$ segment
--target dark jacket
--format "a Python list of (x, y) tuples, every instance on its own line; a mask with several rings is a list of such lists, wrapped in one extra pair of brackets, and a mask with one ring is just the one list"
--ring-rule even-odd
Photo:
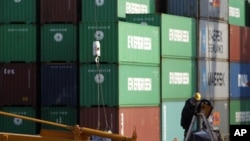
[(182, 110), (181, 115), (181, 125), (185, 131), (187, 131), (189, 127), (193, 117), (194, 114), (195, 116), (196, 110), (196, 104), (192, 104), (191, 102), (192, 98), (190, 98), (186, 100), (185, 103), (185, 104)]

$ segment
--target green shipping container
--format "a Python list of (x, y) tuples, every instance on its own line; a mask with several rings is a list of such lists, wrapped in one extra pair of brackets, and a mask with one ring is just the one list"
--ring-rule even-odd
[(80, 69), (80, 106), (88, 107), (93, 106), (103, 105), (111, 107), (114, 106), (124, 107), (137, 106), (159, 106), (160, 102), (160, 81), (159, 66), (155, 66), (136, 64), (100, 64), (100, 66), (96, 66), (95, 64), (81, 64)]
[(101, 53), (100, 58), (100, 62), (116, 63), (127, 62), (153, 64), (159, 64), (160, 62), (159, 55), (160, 57), (160, 31), (159, 27), (153, 26), (146, 26), (138, 24), (119, 21), (120, 22), (100, 22), (96, 23), (92, 22), (86, 22), (80, 23), (80, 62), (85, 63), (94, 62), (93, 49), (93, 41), (99, 40), (100, 44), (100, 51)]
[(184, 58), (196, 58), (197, 49), (197, 45), (196, 20), (193, 18), (178, 16), (166, 14), (162, 14), (161, 21), (161, 54), (163, 57)]
[(230, 102), (230, 125), (249, 125), (250, 123), (250, 99), (231, 99)]
[(2, 24), (4, 25), (0, 25), (0, 62), (22, 61), (27, 62), (35, 62), (36, 60), (36, 50), (37, 44), (36, 46), (37, 38), (36, 40), (37, 34), (36, 25), (32, 24)]
[(77, 32), (77, 26), (73, 24), (45, 24), (41, 26), (41, 61), (44, 62), (62, 61), (69, 62), (75, 62), (77, 59)]
[(246, 0), (229, 0), (229, 24), (231, 24), (241, 26), (249, 26), (250, 24), (250, 19), (249, 15), (250, 16), (249, 12), (250, 12), (249, 2)]
[[(36, 122), (25, 120), (19, 118), (15, 118), (7, 116), (1, 115), (0, 118), (0, 132), (21, 133), (19, 134), (36, 134)], [(32, 107), (1, 107), (0, 110), (1, 111), (10, 113), (20, 115), (29, 117), (34, 118), (36, 118), (36, 110)]]
[(99, 21), (105, 22), (118, 21), (119, 19), (122, 20), (126, 17), (126, 13), (155, 13), (156, 9), (156, 4), (155, 0), (81, 0), (82, 4), (82, 21), (85, 22), (101, 22)]
[[(66, 107), (60, 106), (62, 107), (41, 107), (41, 119), (44, 120), (57, 123), (66, 125), (73, 126), (77, 124), (77, 109), (74, 107)], [(59, 130), (67, 130), (67, 129), (60, 127), (50, 125), (46, 124), (42, 124), (41, 127), (42, 129)]]
[(36, 0), (0, 0), (0, 23), (5, 23), (18, 22), (31, 23), (35, 23), (36, 21), (36, 15), (37, 11), (36, 6)]
[(190, 98), (193, 94), (193, 93), (197, 91), (197, 70), (196, 60), (194, 59), (188, 59), (168, 58), (162, 58), (161, 71), (161, 78), (162, 100), (171, 99), (185, 99)]

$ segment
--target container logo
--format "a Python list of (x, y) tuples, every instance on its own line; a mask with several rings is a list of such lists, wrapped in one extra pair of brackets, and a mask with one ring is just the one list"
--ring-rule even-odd
[(231, 17), (240, 18), (240, 9), (239, 8), (231, 7), (230, 5), (229, 10), (229, 16)]
[(8, 69), (4, 68), (3, 73), (6, 75), (14, 75), (15, 73), (15, 69)]
[(169, 39), (170, 41), (181, 42), (189, 42), (189, 32), (185, 30), (173, 29), (169, 29)]
[(96, 0), (95, 2), (97, 6), (103, 6), (104, 2), (104, 0)]
[(101, 84), (99, 83), (103, 83), (104, 79), (104, 78), (103, 74), (98, 73), (97, 75), (96, 73), (94, 80), (95, 78), (96, 83)]
[(238, 74), (238, 87), (248, 87), (249, 83), (248, 79), (248, 75), (246, 74)]
[(22, 1), (23, 0), (14, 0), (14, 2), (18, 3)]
[(184, 84), (189, 84), (189, 73), (181, 72), (169, 72), (169, 84), (176, 84), (180, 85), (182, 84), (186, 85)]
[(22, 123), (22, 119), (18, 118), (14, 118), (13, 121), (15, 125), (20, 126)]
[(208, 75), (208, 85), (211, 86), (225, 86), (225, 73), (221, 72), (209, 72)]
[(63, 35), (60, 33), (56, 33), (54, 36), (54, 40), (57, 42), (61, 42), (63, 39)]
[(96, 30), (95, 35), (96, 40), (100, 41), (101, 40), (104, 38), (104, 33), (101, 31), (97, 31)]

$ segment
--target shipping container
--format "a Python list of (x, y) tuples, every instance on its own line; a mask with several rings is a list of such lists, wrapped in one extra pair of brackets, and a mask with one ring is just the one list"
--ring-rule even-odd
[[(0, 118), (0, 132), (6, 132), (22, 134), (37, 134), (37, 126), (36, 122), (25, 120), (23, 119), (6, 116), (1, 115)], [(33, 107), (25, 107), (27, 106), (22, 107), (18, 106), (20, 107), (0, 107), (0, 111), (6, 112), (23, 116), (31, 117), (32, 118), (36, 118), (36, 109)]]
[(232, 99), (234, 100), (230, 100), (230, 125), (249, 125), (250, 123), (250, 99)]
[(248, 26), (250, 25), (249, 16), (250, 16), (249, 14), (250, 10), (249, 3), (247, 0), (228, 0), (229, 2), (229, 19), (228, 23), (233, 25), (244, 26)]
[(36, 48), (37, 50), (36, 37), (36, 25), (32, 24), (3, 24), (1, 25), (0, 26), (0, 62), (23, 61), (21, 62), (36, 62)]
[[(53, 122), (65, 125), (72, 126), (77, 125), (77, 109), (74, 107), (58, 106), (60, 107), (41, 107), (41, 119), (51, 122)], [(64, 131), (68, 131), (68, 129), (56, 126), (45, 124), (41, 124), (41, 129), (57, 130)]]
[(37, 90), (37, 67), (35, 63), (28, 64), (28, 63), (9, 63), (4, 64), (0, 64), (0, 106), (12, 106), (16, 105), (21, 106), (28, 105), (32, 106), (36, 106)]
[(41, 91), (41, 105), (44, 106), (63, 106), (61, 105), (68, 106), (75, 106), (75, 108), (78, 104), (78, 95), (77, 91), (78, 85), (78, 78), (77, 80), (78, 72), (78, 68), (76, 64), (63, 63), (59, 64), (53, 63), (55, 64), (42, 64), (41, 67), (41, 87), (40, 85)]
[(162, 58), (161, 69), (161, 98), (162, 100), (171, 99), (176, 99), (187, 98), (192, 97), (193, 93), (197, 91), (197, 69), (196, 60), (189, 59), (169, 58)]
[(17, 23), (15, 22), (24, 23), (36, 23), (37, 13), (36, 0), (1, 0), (0, 3), (0, 23)]
[(160, 101), (160, 77), (159, 66), (145, 66), (141, 64), (102, 64), (98, 65), (94, 64), (81, 64), (80, 67), (80, 101), (80, 106), (90, 107), (91, 106), (96, 106), (101, 104), (109, 107), (114, 106), (126, 107), (129, 106), (140, 106), (159, 105)]
[(160, 57), (160, 31), (159, 27), (153, 26), (146, 26), (138, 24), (119, 21), (120, 22), (97, 22), (99, 23), (91, 22), (84, 22), (80, 23), (80, 37), (79, 35), (80, 43), (80, 62), (85, 63), (94, 62), (95, 58), (93, 45), (94, 41), (100, 41), (100, 62), (114, 63), (127, 62), (155, 64), (159, 64), (160, 62), (159, 55)]
[[(107, 109), (107, 114), (108, 126), (113, 127), (111, 130), (113, 133), (117, 133), (127, 137), (131, 137), (135, 126), (137, 134), (137, 140), (144, 141), (160, 141), (160, 134), (161, 136), (160, 129), (161, 131), (160, 124), (160, 107), (156, 106), (151, 106), (149, 107), (126, 107), (121, 108), (121, 107), (114, 108), (108, 107), (104, 109)], [(81, 108), (80, 111), (80, 126), (88, 126), (95, 129), (97, 128), (98, 114), (98, 108), (94, 108), (93, 107), (89, 108)], [(105, 121), (100, 123), (104, 126), (100, 126), (105, 128), (100, 130), (107, 130), (106, 128), (105, 115), (103, 114), (99, 114), (101, 121)], [(103, 108), (100, 109), (103, 110)], [(118, 131), (115, 130), (118, 129)]]
[(228, 22), (228, 0), (204, 0), (200, 1), (194, 0), (189, 1), (183, 0), (167, 0), (167, 13), (172, 15), (176, 15), (188, 17), (193, 17), (201, 19), (201, 18), (206, 19), (210, 19), (224, 21)]
[(202, 97), (209, 99), (225, 99), (229, 98), (229, 63), (228, 61), (210, 60), (197, 60), (198, 62), (198, 84), (199, 92), (201, 93)]
[(154, 0), (106, 0), (107, 1), (101, 0), (96, 0), (98, 1), (90, 0), (81, 0), (81, 4), (82, 8), (81, 15), (82, 19), (80, 20), (83, 22), (112, 22), (125, 19), (126, 12), (127, 13), (155, 13), (156, 11), (156, 1)]
[(250, 98), (250, 94), (249, 96), (250, 90), (250, 63), (238, 62), (230, 62), (230, 94), (230, 98), (237, 98), (235, 99), (242, 98)]
[(250, 62), (250, 56), (249, 58), (250, 51), (250, 47), (249, 49), (250, 43), (250, 39), (249, 41), (250, 35), (250, 27), (243, 26), (245, 27), (234, 25), (230, 25), (229, 28), (230, 28), (229, 39), (229, 61), (232, 62)]
[[(79, 124), (83, 127), (107, 131), (107, 130), (111, 130), (113, 134), (114, 133), (119, 133), (119, 125), (118, 121), (119, 113), (119, 108), (115, 107), (106, 107), (102, 105), (100, 105), (96, 107), (80, 107), (79, 113), (80, 117), (79, 120), (80, 118)], [(130, 137), (132, 134), (129, 136)]]
[(76, 62), (78, 57), (76, 52), (77, 52), (77, 26), (72, 24), (45, 24), (41, 26), (41, 62)]
[(185, 100), (181, 99), (177, 99), (173, 100), (168, 100), (162, 101), (161, 106), (161, 136), (161, 141), (174, 141), (174, 139), (177, 139), (179, 141), (183, 141), (184, 139), (184, 130), (181, 126), (181, 113), (185, 103)]
[(196, 27), (196, 20), (193, 18), (184, 17), (160, 13), (155, 13), (153, 14), (126, 14), (126, 22), (131, 22), (145, 25), (149, 25), (156, 26), (160, 27), (161, 37), (161, 56), (166, 57), (172, 57), (177, 58), (175, 57), (184, 58), (196, 58), (196, 54), (197, 46), (196, 48), (197, 41), (196, 43), (197, 38)]
[(209, 122), (211, 123), (212, 127), (216, 129), (216, 128), (219, 129), (221, 135), (223, 136), (224, 140), (226, 140), (228, 141), (230, 132), (229, 129), (230, 126), (229, 121), (229, 112), (230, 108), (229, 101), (230, 100), (226, 99), (217, 100), (214, 99), (210, 101), (213, 107), (213, 109), (208, 119)]
[(76, 24), (78, 21), (78, 0), (40, 0), (40, 6), (39, 4), (40, 12), (40, 22), (41, 24), (48, 23), (57, 22), (68, 23), (72, 23)]
[(223, 59), (226, 60), (228, 59), (229, 50), (228, 39), (229, 38), (228, 35), (228, 24), (225, 22), (217, 22), (209, 20), (199, 20), (199, 48), (198, 46), (199, 53), (198, 57), (201, 58)]

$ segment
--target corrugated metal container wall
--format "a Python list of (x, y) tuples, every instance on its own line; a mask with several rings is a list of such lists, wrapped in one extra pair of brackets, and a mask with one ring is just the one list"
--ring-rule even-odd
[(238, 62), (230, 62), (230, 98), (250, 98), (250, 94), (249, 96), (250, 90), (250, 70), (250, 63)]
[(135, 107), (119, 108), (119, 134), (131, 137), (132, 133), (134, 129), (132, 126), (135, 126), (138, 137), (138, 141), (160, 141), (161, 136), (160, 129), (161, 131), (160, 119), (161, 121), (160, 112), (160, 107), (155, 106), (157, 107)]
[(76, 106), (78, 105), (77, 94), (77, 65), (75, 64), (71, 64), (63, 63), (61, 64), (43, 64), (41, 67), (41, 105), (44, 106), (67, 105), (65, 106)]
[(41, 24), (55, 22), (60, 22), (75, 23), (75, 25), (78, 21), (78, 0), (40, 0), (40, 22)]
[(250, 123), (250, 99), (237, 99), (233, 100), (230, 100), (230, 125), (249, 125)]
[[(211, 19), (225, 21), (227, 22), (228, 20), (228, 0), (204, 0), (200, 1), (194, 0), (189, 1), (183, 0), (167, 0), (167, 13), (174, 15), (184, 16), (189, 17), (196, 17), (206, 19)], [(199, 9), (196, 8), (200, 7), (199, 8)]]
[(220, 100), (211, 100), (211, 103), (213, 107), (214, 107), (212, 113), (208, 119), (210, 122), (211, 120), (212, 126), (217, 127), (219, 128), (221, 135), (225, 138), (229, 138), (229, 107), (230, 106), (229, 103), (228, 99)]
[(196, 58), (196, 20), (192, 18), (177, 16), (166, 14), (162, 14), (161, 29), (161, 55), (165, 57), (166, 56), (190, 58)]
[(0, 25), (0, 62), (23, 61), (26, 62), (35, 62), (36, 60), (36, 25), (30, 24), (2, 24), (4, 25)]
[(196, 79), (197, 79), (196, 69), (197, 65), (196, 64), (196, 60), (167, 58), (162, 58), (161, 73), (161, 83), (162, 95), (161, 99), (177, 99), (188, 98), (192, 96), (192, 95), (197, 89), (196, 85), (197, 85)]
[(250, 62), (249, 53), (250, 55), (250, 47), (249, 49), (250, 43), (250, 39), (249, 41), (250, 35), (250, 27), (245, 27), (234, 25), (230, 25), (230, 30), (229, 39), (230, 43), (229, 48), (229, 58), (230, 62), (234, 61), (235, 62)]
[[(102, 64), (97, 68), (95, 64), (82, 64), (80, 67), (80, 106), (84, 106), (88, 107), (102, 104), (110, 107), (113, 106), (119, 106), (123, 107), (128, 106), (140, 106), (159, 105), (160, 101), (160, 77), (159, 66), (144, 66), (140, 64), (131, 65), (129, 64)], [(100, 101), (98, 101), (98, 97), (100, 97)]]
[(111, 22), (121, 20), (125, 18), (126, 13), (155, 13), (156, 9), (156, 4), (155, 0), (118, 0), (105, 0), (107, 1), (101, 0), (97, 1), (91, 0), (81, 0), (82, 4), (82, 17), (81, 21), (86, 22), (92, 22), (96, 21), (101, 22)]
[(228, 24), (223, 22), (217, 22), (206, 20), (199, 20), (199, 56), (197, 57), (202, 58), (207, 58), (224, 59), (228, 59), (229, 50), (228, 39)]
[[(21, 119), (20, 118), (16, 118), (4, 116), (1, 115), (0, 118), (0, 132), (7, 132), (23, 134), (37, 134), (36, 129), (37, 127), (35, 122)], [(32, 107), (0, 107), (0, 110), (6, 112), (16, 114), (33, 118), (36, 118), (36, 109)]]
[(80, 126), (83, 127), (91, 128), (95, 129), (104, 130), (110, 129), (112, 132), (113, 133), (119, 133), (118, 122), (118, 116), (119, 108), (115, 107), (104, 107), (103, 105), (99, 105), (99, 107), (80, 107), (79, 116), (80, 114)]
[(36, 0), (1, 0), (0, 3), (0, 23), (8, 23), (17, 22), (32, 23), (36, 23), (37, 11), (36, 4)]
[(37, 89), (37, 84), (36, 80), (37, 76), (36, 68), (36, 64), (30, 64), (22, 63), (14, 64), (16, 63), (11, 63), (9, 64), (0, 64), (0, 106), (7, 105), (11, 105), (9, 106), (16, 105), (27, 105), (36, 106)]
[(236, 0), (238, 1), (232, 0), (228, 0), (229, 2), (229, 19), (228, 23), (233, 25), (244, 26), (249, 26), (249, 12), (250, 12), (249, 10), (250, 6), (249, 8), (248, 3), (246, 0)]
[(45, 24), (41, 26), (41, 61), (44, 62), (62, 61), (71, 62), (76, 62), (77, 58), (77, 31), (77, 26), (72, 24)]
[[(73, 107), (66, 107), (60, 106), (62, 107), (41, 107), (41, 119), (48, 121), (55, 122), (61, 124), (70, 125), (68, 126), (73, 126), (77, 124), (77, 109)], [(69, 131), (67, 129), (55, 126), (44, 124), (42, 124), (41, 127), (41, 129), (59, 130), (65, 130)]]
[(198, 60), (198, 84), (199, 90), (202, 95), (202, 97), (209, 99), (227, 99), (229, 96), (229, 62), (227, 61), (204, 60), (203, 60)]
[(185, 100), (173, 100), (171, 101), (162, 101), (161, 110), (162, 110), (161, 119), (162, 120), (161, 125), (162, 126), (161, 128), (162, 136), (161, 141), (174, 141), (175, 137), (178, 141), (180, 141), (184, 140), (184, 131), (182, 127), (180, 126), (181, 116), (182, 109), (185, 103)]
[(94, 41), (100, 41), (101, 47), (101, 51), (100, 62), (116, 63), (119, 62), (147, 63), (152, 64), (159, 64), (160, 62), (159, 55), (160, 57), (160, 31), (159, 27), (153, 26), (146, 26), (138, 24), (118, 21), (120, 22), (100, 22), (96, 23), (92, 22), (87, 23), (85, 22), (80, 24), (80, 62), (83, 63), (90, 62), (94, 62), (93, 50), (92, 46)]

